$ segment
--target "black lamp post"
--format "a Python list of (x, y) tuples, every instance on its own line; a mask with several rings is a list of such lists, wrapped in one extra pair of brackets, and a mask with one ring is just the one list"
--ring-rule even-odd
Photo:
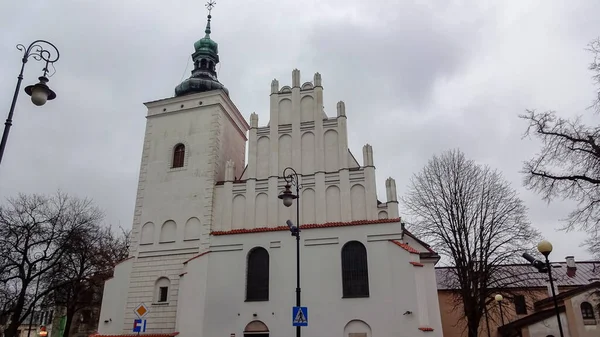
[[(36, 60), (46, 62), (43, 71), (43, 75), (38, 78), (40, 82), (34, 85), (27, 86), (24, 90), (31, 98), (32, 102), (37, 106), (44, 105), (47, 100), (53, 100), (56, 96), (55, 92), (50, 89), (47, 84), (49, 80), (47, 76), (48, 72), (48, 66), (52, 64), (58, 60), (60, 55), (58, 49), (50, 42), (43, 40), (36, 40), (30, 44), (27, 48), (21, 44), (16, 45), (17, 49), (24, 52), (22, 60), (21, 68), (9, 112), (6, 121), (0, 145), (0, 164), (1, 162), (6, 145), (10, 128), (12, 124), (12, 119), (22, 80), (25, 65), (31, 56)], [(51, 47), (52, 52), (44, 48), (43, 44)]]
[[(290, 229), (291, 235), (296, 237), (296, 284), (296, 306), (301, 307), (300, 269), (300, 222), (299, 215), (300, 211), (299, 202), (300, 195), (299, 194), (300, 186), (297, 173), (292, 167), (286, 167), (283, 172), (283, 177), (286, 182), (285, 189), (277, 198), (282, 199), (284, 206), (289, 207), (293, 204), (293, 199), (298, 199), (296, 203), (296, 227), (291, 220), (287, 220), (286, 223)], [(296, 337), (301, 337), (301, 326), (296, 326)], [(291, 186), (294, 185), (296, 189), (296, 195), (291, 190)]]
[(550, 285), (551, 287), (553, 300), (556, 313), (557, 320), (560, 336), (564, 337), (558, 304), (556, 296), (556, 292), (554, 287), (554, 283), (552, 274), (552, 270), (549, 259), (549, 255), (552, 251), (553, 247), (551, 243), (543, 239), (537, 246), (538, 251), (545, 257), (545, 263), (548, 274)]
[(501, 318), (501, 322), (503, 326), (504, 324), (504, 319), (502, 306), (503, 296), (500, 294), (496, 294), (494, 298), (497, 303), (498, 303), (499, 307), (500, 314)]

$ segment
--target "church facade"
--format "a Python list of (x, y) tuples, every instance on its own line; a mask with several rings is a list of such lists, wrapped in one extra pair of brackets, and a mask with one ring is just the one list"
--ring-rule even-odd
[[(362, 162), (358, 161), (348, 147), (346, 107), (339, 101), (335, 117), (324, 113), (322, 77), (316, 72), (310, 81), (302, 81), (299, 70), (293, 70), (290, 85), (280, 86), (277, 80), (271, 82), (269, 121), (261, 125), (255, 112), (247, 122), (231, 100), (225, 86), (218, 81), (215, 67), (219, 60), (217, 43), (211, 40), (210, 14), (205, 37), (194, 44), (192, 76), (175, 88), (175, 97), (145, 103), (148, 110), (129, 258), (115, 266), (114, 277), (105, 283), (98, 335), (135, 334), (132, 330), (139, 313), (134, 312), (142, 303), (147, 309), (143, 316), (145, 329), (140, 335), (200, 337), (232, 336), (294, 336), (292, 309), (296, 302), (296, 238), (291, 235), (286, 220), (300, 223), (301, 302), (308, 310), (308, 326), (301, 328), (304, 336), (386, 337), (391, 336), (442, 336), (442, 331), (434, 267), (440, 258), (431, 248), (406, 230), (400, 220), (395, 182), (391, 177), (385, 183), (387, 201), (377, 199), (373, 148), (367, 144), (362, 148)], [(300, 195), (287, 208), (279, 197), (287, 186), (282, 172), (289, 166), (296, 171)]]

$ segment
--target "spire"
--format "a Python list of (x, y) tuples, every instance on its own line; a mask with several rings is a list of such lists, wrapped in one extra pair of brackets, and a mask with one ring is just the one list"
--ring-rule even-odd
[(208, 11), (206, 28), (204, 37), (194, 43), (195, 52), (191, 55), (194, 63), (194, 68), (191, 73), (191, 77), (185, 80), (175, 88), (175, 96), (181, 96), (189, 94), (221, 89), (228, 95), (228, 89), (217, 80), (216, 66), (219, 62), (218, 48), (218, 44), (210, 38), (211, 30), (212, 9), (216, 3), (214, 0), (210, 0), (205, 4)]
[(208, 10), (207, 23), (205, 31), (205, 38), (210, 38), (211, 29), (210, 25), (212, 16), (211, 15), (212, 8), (213, 8), (216, 3), (214, 0), (209, 0), (206, 5), (206, 6)]

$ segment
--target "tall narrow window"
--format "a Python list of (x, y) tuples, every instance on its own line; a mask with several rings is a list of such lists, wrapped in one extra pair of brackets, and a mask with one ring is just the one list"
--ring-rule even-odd
[(527, 314), (527, 311), (525, 297), (524, 295), (516, 295), (514, 298), (515, 311), (517, 315), (523, 315)]
[(166, 302), (167, 300), (168, 291), (168, 287), (164, 286), (159, 288), (159, 297), (158, 302)]
[(248, 255), (246, 289), (246, 301), (268, 301), (269, 297), (269, 255), (266, 249), (260, 247), (256, 247), (250, 251)]
[(165, 277), (161, 277), (156, 281), (155, 288), (155, 296), (154, 301), (160, 303), (164, 303), (168, 302), (168, 296), (170, 284), (170, 280), (169, 279)]
[(343, 293), (343, 297), (346, 298), (369, 297), (369, 288), (367, 254), (365, 246), (361, 243), (357, 241), (351, 241), (346, 243), (342, 249), (342, 271)]
[(588, 302), (582, 302), (580, 306), (581, 312), (582, 317), (585, 325), (596, 325), (594, 310), (593, 306)]
[(183, 167), (184, 163), (185, 151), (185, 147), (183, 144), (179, 144), (175, 146), (173, 156), (172, 168), (176, 168)]

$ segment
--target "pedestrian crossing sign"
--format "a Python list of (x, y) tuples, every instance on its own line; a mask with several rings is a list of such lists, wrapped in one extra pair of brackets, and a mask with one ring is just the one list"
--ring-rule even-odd
[(293, 326), (308, 326), (308, 311), (307, 307), (293, 307), (292, 314), (292, 320)]

